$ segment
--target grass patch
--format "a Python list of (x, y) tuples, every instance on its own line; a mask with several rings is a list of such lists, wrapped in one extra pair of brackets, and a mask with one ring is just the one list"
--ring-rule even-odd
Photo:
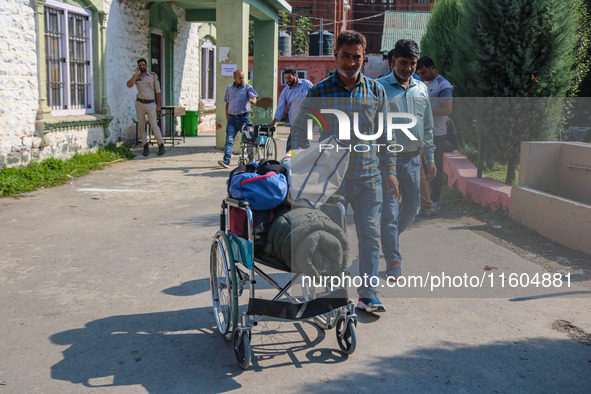
[(27, 167), (13, 168), (4, 167), (0, 172), (0, 197), (13, 196), (36, 190), (42, 187), (50, 187), (64, 184), (70, 180), (87, 174), (94, 170), (101, 169), (114, 162), (132, 159), (135, 155), (131, 151), (131, 147), (111, 143), (104, 147), (100, 147), (96, 153), (75, 154), (72, 158), (65, 160), (50, 158), (40, 162), (31, 162)]
[[(484, 160), (483, 163), (482, 173), (488, 177), (497, 181), (501, 183), (505, 183), (507, 171), (507, 164), (501, 164), (496, 162), (491, 164)], [(478, 161), (478, 154), (477, 150), (471, 149), (466, 145), (459, 148), (459, 151), (467, 157), (472, 163), (476, 168)], [(518, 167), (517, 169), (515, 179), (511, 186), (518, 184), (519, 178)]]
[[(501, 183), (505, 183), (507, 170), (507, 165), (503, 165), (495, 163), (493, 167), (489, 168), (485, 167), (483, 170), (483, 174), (490, 178), (491, 178)], [(518, 171), (513, 182), (510, 186), (517, 185), (519, 181), (518, 176)]]

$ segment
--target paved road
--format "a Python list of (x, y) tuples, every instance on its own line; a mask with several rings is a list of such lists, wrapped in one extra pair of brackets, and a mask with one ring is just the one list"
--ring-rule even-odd
[[(588, 289), (572, 283), (570, 288), (534, 289), (501, 289), (501, 273), (544, 274), (541, 268), (449, 219), (435, 219), (418, 223), (401, 236), (406, 275), (472, 277), (494, 274), (494, 288), (460, 289), (445, 293), (439, 289), (383, 289), (382, 297), (389, 311), (379, 316), (360, 314), (357, 351), (348, 358), (339, 353), (333, 329), (324, 333), (308, 322), (292, 324), (270, 321), (256, 328), (253, 334), (254, 358), (252, 369), (243, 372), (236, 365), (231, 346), (216, 332), (208, 284), (209, 246), (218, 224), (219, 205), (224, 194), (227, 171), (216, 167), (222, 153), (206, 147), (214, 142), (212, 136), (199, 136), (182, 145), (168, 148), (164, 157), (151, 156), (113, 165), (63, 186), (31, 193), (21, 199), (0, 199), (0, 362), (0, 393), (61, 393), (146, 392), (155, 393), (222, 392), (240, 389), (267, 392), (363, 392), (367, 391), (444, 392), (591, 392), (591, 347), (584, 333), (571, 328), (571, 334), (552, 328), (557, 320), (567, 320), (587, 333), (591, 332), (591, 302)], [(498, 270), (482, 271), (485, 265), (497, 266)]]

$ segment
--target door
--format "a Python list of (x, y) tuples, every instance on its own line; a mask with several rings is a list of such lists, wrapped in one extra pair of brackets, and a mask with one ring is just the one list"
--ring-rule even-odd
[(202, 46), (201, 69), (201, 99), (206, 103), (211, 104), (215, 104), (215, 46), (209, 43), (204, 43)]
[[(151, 71), (157, 74), (160, 82), (161, 96), (161, 106), (166, 105), (165, 100), (165, 73), (166, 71), (164, 65), (164, 36), (162, 32), (154, 29), (151, 34), (150, 59)], [(167, 128), (166, 121), (166, 117), (162, 117), (159, 123), (163, 137), (165, 137)]]

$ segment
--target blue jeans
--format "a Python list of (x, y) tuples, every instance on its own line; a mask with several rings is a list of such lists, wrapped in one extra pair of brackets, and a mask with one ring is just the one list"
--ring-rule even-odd
[(399, 183), (399, 189), (402, 201), (399, 205), (397, 197), (388, 197), (385, 189), (383, 193), (383, 202), (381, 214), (381, 229), (380, 227), (382, 249), (387, 265), (391, 265), (397, 262), (401, 262), (402, 258), (399, 249), (399, 236), (414, 220), (420, 210), (420, 166), (421, 162), (420, 155), (407, 159), (397, 159), (397, 176)]
[(358, 288), (359, 297), (376, 297), (376, 289), (368, 284), (372, 276), (378, 277), (379, 269), (380, 247), (380, 235), (378, 226), (379, 210), (382, 203), (382, 189), (381, 185), (377, 185), (376, 189), (372, 189), (367, 185), (363, 183), (345, 181), (344, 190), (346, 202), (353, 208), (355, 225), (358, 241), (359, 259), (359, 275), (362, 277), (367, 274), (367, 286)]
[(437, 169), (437, 174), (435, 178), (430, 182), (431, 190), (430, 198), (434, 202), (440, 202), (442, 188), (443, 172), (443, 155), (445, 151), (445, 143), (447, 139), (446, 135), (441, 136), (434, 136), (434, 142), (436, 149), (434, 155), (435, 164)]
[(248, 115), (243, 117), (232, 117), (227, 121), (226, 134), (226, 139), (224, 149), (223, 163), (230, 164), (231, 156), (235, 138), (237, 134), (245, 123), (250, 123), (250, 119)]

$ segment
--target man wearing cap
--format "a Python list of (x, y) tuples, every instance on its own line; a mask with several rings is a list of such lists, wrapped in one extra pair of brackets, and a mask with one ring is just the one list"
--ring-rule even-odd
[(158, 150), (157, 154), (161, 155), (165, 153), (164, 144), (159, 126), (157, 122), (157, 114), (161, 109), (161, 91), (158, 76), (154, 73), (147, 71), (147, 64), (146, 60), (142, 58), (137, 61), (137, 66), (134, 74), (127, 83), (127, 87), (130, 88), (135, 84), (137, 88), (138, 92), (135, 103), (137, 120), (143, 147), (143, 156), (149, 156), (149, 147), (145, 127), (145, 116), (148, 115), (148, 121), (151, 126), (158, 143)]

